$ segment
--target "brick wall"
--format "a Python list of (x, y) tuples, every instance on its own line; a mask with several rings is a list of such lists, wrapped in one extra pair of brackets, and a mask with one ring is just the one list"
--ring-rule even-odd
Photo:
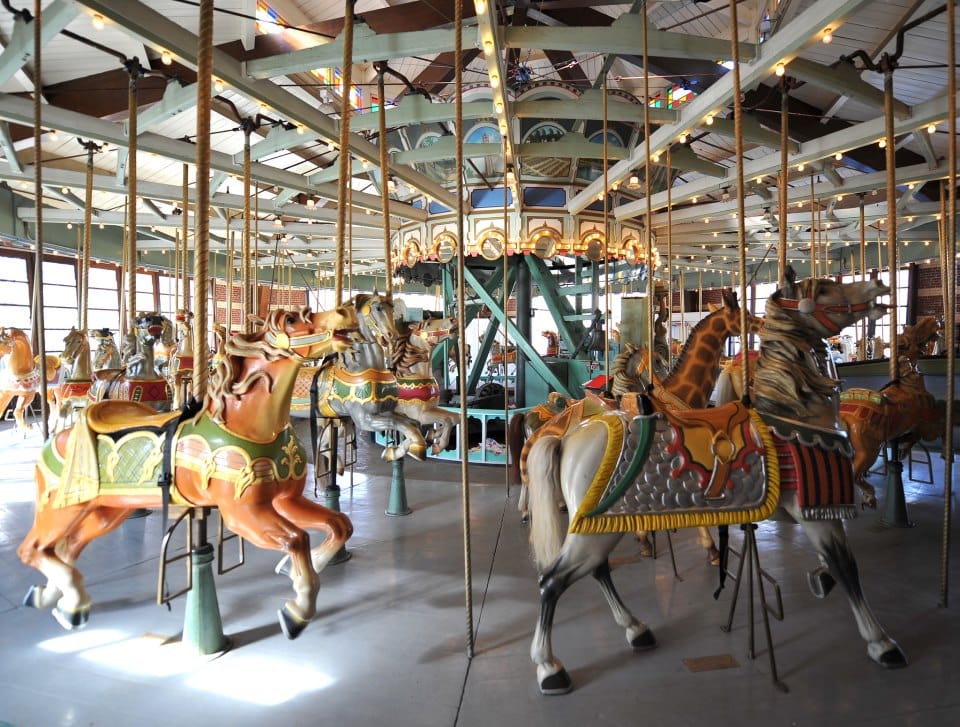
[[(916, 317), (929, 315), (941, 317), (944, 313), (941, 278), (939, 262), (923, 264), (917, 264), (917, 298)], [(955, 309), (960, 313), (960, 305)], [(960, 271), (960, 264), (957, 269)]]

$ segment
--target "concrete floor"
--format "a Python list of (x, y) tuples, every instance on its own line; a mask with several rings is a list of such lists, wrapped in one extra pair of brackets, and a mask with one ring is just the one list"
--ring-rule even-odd
[[(32, 471), (40, 436), (24, 439), (5, 428), (0, 441), (0, 726), (53, 725), (347, 724), (397, 727), (551, 725), (960, 725), (960, 553), (953, 547), (951, 608), (938, 608), (943, 513), (942, 462), (934, 457), (936, 485), (905, 483), (912, 529), (884, 528), (872, 511), (847, 524), (868, 597), (879, 619), (911, 658), (909, 669), (887, 672), (869, 661), (844, 597), (838, 591), (822, 602), (810, 596), (804, 575), (817, 561), (796, 525), (761, 523), (758, 536), (763, 568), (780, 583), (787, 619), (772, 624), (778, 670), (790, 692), (774, 689), (759, 620), (757, 659), (748, 659), (746, 601), (742, 596), (731, 634), (722, 632), (733, 590), (729, 586), (715, 602), (716, 569), (708, 566), (692, 532), (673, 535), (680, 578), (674, 577), (662, 534), (658, 559), (639, 559), (636, 540), (626, 536), (614, 552), (614, 578), (626, 604), (653, 628), (660, 645), (653, 651), (633, 654), (591, 578), (578, 583), (561, 599), (553, 644), (575, 682), (573, 694), (548, 698), (540, 696), (528, 652), (538, 608), (536, 577), (516, 508), (516, 487), (507, 499), (502, 468), (470, 468), (474, 658), (467, 658), (460, 466), (449, 462), (406, 463), (407, 496), (413, 515), (385, 517), (391, 472), (375, 447), (364, 444), (351, 488), (345, 480), (341, 508), (353, 518), (352, 560), (324, 571), (316, 619), (296, 642), (282, 636), (275, 610), (291, 593), (288, 579), (273, 574), (276, 555), (248, 547), (246, 566), (216, 579), (223, 625), (234, 647), (218, 658), (191, 657), (177, 642), (183, 626), (184, 597), (169, 610), (154, 603), (161, 523), (158, 514), (127, 521), (118, 531), (90, 545), (80, 562), (95, 604), (86, 629), (64, 632), (49, 614), (20, 606), (22, 596), (40, 575), (20, 563), (15, 551), (33, 515)], [(684, 660), (724, 655), (731, 668), (693, 672)]]

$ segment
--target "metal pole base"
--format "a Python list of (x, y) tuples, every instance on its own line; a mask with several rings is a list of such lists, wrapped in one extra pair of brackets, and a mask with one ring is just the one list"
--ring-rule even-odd
[(390, 494), (388, 507), (384, 514), (390, 516), (405, 516), (411, 514), (412, 510), (408, 507), (406, 495), (403, 457), (392, 461), (392, 474)]
[[(340, 488), (337, 484), (332, 484), (324, 489), (324, 503), (326, 507), (336, 512), (340, 512), (339, 502)], [(352, 557), (352, 553), (346, 550), (345, 546), (342, 546), (329, 562), (328, 565), (334, 565), (342, 563), (348, 560)]]
[(881, 524), (890, 527), (910, 528), (914, 527), (914, 523), (910, 521), (907, 512), (902, 476), (903, 470), (903, 463), (899, 459), (895, 442), (887, 467), (887, 480), (886, 493), (883, 513), (880, 519)]
[(187, 592), (182, 644), (198, 655), (210, 655), (225, 652), (230, 648), (231, 642), (224, 634), (217, 599), (212, 567), (214, 549), (211, 544), (206, 543), (195, 547), (192, 558), (192, 588)]

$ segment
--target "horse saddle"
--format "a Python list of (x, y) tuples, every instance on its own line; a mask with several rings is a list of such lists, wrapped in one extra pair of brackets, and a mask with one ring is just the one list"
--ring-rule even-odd
[(117, 400), (108, 400), (93, 404), (86, 409), (86, 426), (95, 434), (105, 434), (110, 435), (136, 429), (153, 432), (160, 435), (171, 421), (181, 417), (181, 411), (165, 412), (158, 412), (150, 406), (133, 401)]

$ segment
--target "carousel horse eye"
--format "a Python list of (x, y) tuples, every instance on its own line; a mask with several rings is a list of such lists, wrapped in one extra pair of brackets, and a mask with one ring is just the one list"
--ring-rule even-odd
[(292, 314), (288, 314), (286, 317), (285, 321), (286, 325), (292, 326), (296, 323), (296, 319), (295, 318)]

